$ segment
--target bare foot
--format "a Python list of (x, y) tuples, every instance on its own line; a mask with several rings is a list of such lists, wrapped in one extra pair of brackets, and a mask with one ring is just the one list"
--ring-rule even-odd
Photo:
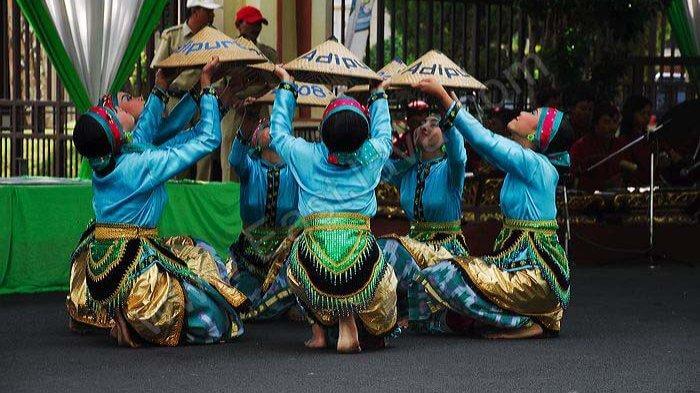
[(337, 351), (340, 353), (359, 353), (361, 350), (359, 342), (357, 326), (353, 315), (339, 318), (339, 336), (337, 346)]
[(312, 338), (308, 340), (304, 343), (306, 347), (312, 349), (323, 349), (327, 347), (327, 344), (325, 334), (325, 329), (317, 323), (315, 323), (311, 326), (312, 330)]
[(544, 332), (542, 328), (539, 324), (534, 323), (531, 325), (523, 328), (495, 333), (490, 334), (486, 334), (484, 337), (488, 339), (521, 339), (541, 337)]
[(110, 332), (110, 336), (114, 338), (117, 342), (119, 346), (124, 346), (132, 348), (139, 348), (140, 346), (132, 337), (129, 329), (127, 324), (122, 315), (121, 312), (117, 312), (117, 313), (114, 319), (115, 323)]

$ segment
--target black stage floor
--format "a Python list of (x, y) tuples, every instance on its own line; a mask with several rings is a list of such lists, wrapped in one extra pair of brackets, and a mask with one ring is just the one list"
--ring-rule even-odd
[(431, 337), (406, 334), (390, 343), (391, 348), (378, 352), (341, 356), (331, 351), (312, 352), (304, 349), (302, 342), (308, 334), (304, 326), (285, 322), (248, 325), (246, 334), (237, 343), (173, 348), (148, 348), (136, 350), (117, 348), (103, 335), (77, 336), (67, 330), (61, 294), (0, 297), (0, 392), (28, 391), (47, 392), (70, 391), (181, 391), (282, 392), (291, 391), (336, 392), (383, 391), (534, 391), (579, 392), (619, 391), (682, 392), (700, 391), (700, 274), (697, 267), (670, 265), (654, 269), (644, 266), (607, 267), (580, 267), (574, 270), (572, 302), (560, 337), (556, 339), (500, 342), (452, 337)]

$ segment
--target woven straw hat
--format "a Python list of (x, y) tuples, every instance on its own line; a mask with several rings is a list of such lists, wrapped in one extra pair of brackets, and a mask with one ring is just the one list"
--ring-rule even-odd
[(269, 61), (261, 51), (250, 41), (242, 37), (234, 39), (215, 29), (210, 27), (205, 27), (192, 37), (192, 39), (181, 47), (173, 54), (156, 65), (157, 68), (177, 68), (200, 67), (208, 63), (212, 56), (218, 56), (221, 63), (231, 63), (231, 65), (241, 65)]
[[(406, 65), (399, 57), (395, 57), (391, 62), (387, 64), (381, 69), (376, 73), (384, 80), (386, 80), (406, 67)], [(354, 86), (345, 92), (346, 94), (355, 96), (369, 93), (369, 85), (367, 84), (360, 85)]]
[(415, 83), (419, 82), (426, 77), (435, 77), (443, 86), (455, 89), (481, 90), (485, 90), (486, 86), (470, 75), (445, 55), (439, 51), (435, 50), (431, 50), (415, 61), (411, 64), (389, 78), (388, 83), (392, 86), (410, 86)]
[[(322, 85), (313, 84), (298, 82), (297, 84), (299, 89), (298, 92), (297, 105), (304, 106), (325, 107), (336, 97), (331, 90)], [(267, 104), (273, 104), (275, 97), (275, 90), (273, 89), (255, 101), (256, 103)]]
[(336, 38), (331, 38), (305, 54), (284, 65), (285, 69), (297, 80), (301, 82), (329, 85), (344, 85), (348, 86), (365, 83), (369, 80), (382, 80), (379, 75), (372, 70), (354, 55), (349, 49), (337, 42)]

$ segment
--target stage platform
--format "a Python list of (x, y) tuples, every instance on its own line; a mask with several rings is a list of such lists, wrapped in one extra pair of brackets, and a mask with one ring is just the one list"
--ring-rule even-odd
[(115, 347), (103, 333), (81, 336), (68, 332), (63, 293), (0, 296), (0, 371), (0, 392), (190, 391), (208, 392), (531, 392), (700, 392), (700, 285), (699, 268), (672, 264), (653, 269), (643, 266), (575, 267), (572, 273), (572, 301), (564, 320), (562, 333), (559, 338), (509, 342), (406, 334), (392, 341), (387, 350), (342, 356), (331, 350), (309, 351), (303, 347), (308, 327), (284, 321), (245, 325), (246, 333), (236, 342), (218, 345), (171, 348), (145, 348), (134, 350)]

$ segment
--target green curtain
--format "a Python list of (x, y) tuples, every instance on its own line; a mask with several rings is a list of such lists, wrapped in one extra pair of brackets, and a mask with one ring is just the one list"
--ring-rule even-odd
[(73, 65), (66, 51), (47, 8), (43, 0), (16, 0), (24, 16), (28, 22), (37, 38), (46, 52), (49, 58), (76, 107), (77, 112), (81, 113), (87, 110), (91, 105), (88, 94)]
[(121, 89), (132, 72), (136, 62), (158, 23), (168, 0), (146, 0), (143, 4), (133, 29), (132, 34), (114, 80), (111, 85), (110, 92), (115, 93)]
[[(693, 21), (688, 13), (687, 5), (683, 3), (687, 0), (672, 0), (667, 11), (670, 24), (671, 25), (675, 40), (683, 56), (690, 57), (696, 57), (700, 56), (700, 43), (696, 42), (694, 30), (691, 23), (698, 23)], [(700, 92), (700, 66), (688, 66), (687, 68), (691, 79)]]

